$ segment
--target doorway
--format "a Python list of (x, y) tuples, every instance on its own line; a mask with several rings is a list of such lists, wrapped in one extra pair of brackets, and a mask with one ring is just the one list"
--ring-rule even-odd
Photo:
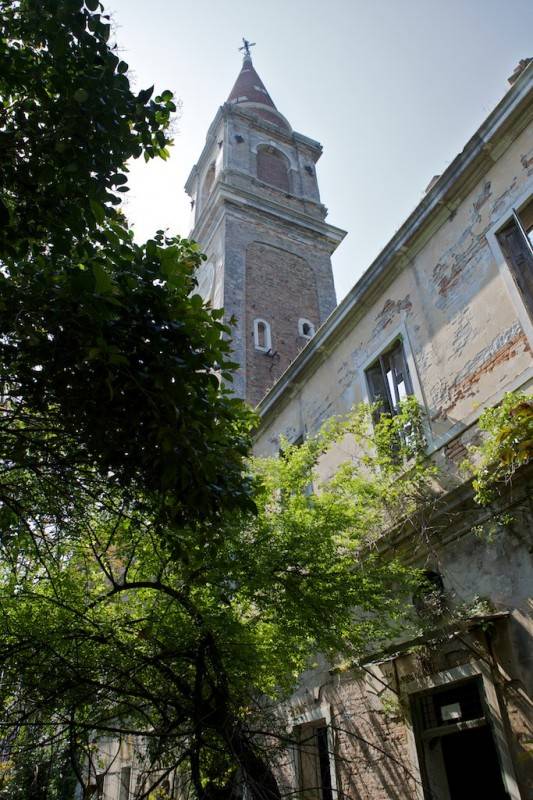
[(475, 677), (449, 684), (415, 695), (412, 700), (415, 733), (426, 800), (472, 800), (477, 797), (486, 800), (509, 800), (503, 781), (498, 752), (496, 747), (486, 706), (481, 677)]

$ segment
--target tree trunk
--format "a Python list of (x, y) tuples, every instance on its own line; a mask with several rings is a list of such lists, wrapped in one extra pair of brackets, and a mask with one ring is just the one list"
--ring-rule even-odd
[(240, 765), (246, 786), (253, 800), (283, 800), (277, 781), (270, 767), (258, 753), (253, 744), (243, 732), (234, 729), (229, 743)]

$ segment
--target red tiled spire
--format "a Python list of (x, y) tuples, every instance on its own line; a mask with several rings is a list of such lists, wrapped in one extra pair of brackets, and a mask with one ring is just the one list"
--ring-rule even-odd
[(253, 66), (251, 57), (249, 53), (245, 53), (241, 70), (231, 91), (228, 98), (228, 102), (234, 103), (249, 102), (262, 104), (277, 109), (264, 85)]

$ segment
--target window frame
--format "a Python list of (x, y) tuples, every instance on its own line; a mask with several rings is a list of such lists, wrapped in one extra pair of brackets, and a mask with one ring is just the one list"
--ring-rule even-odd
[[(401, 337), (395, 337), (379, 354), (376, 359), (367, 366), (364, 371), (371, 404), (377, 402), (380, 395), (374, 392), (369, 374), (371, 370), (377, 369), (386, 393), (386, 400), (388, 407), (378, 413), (398, 414), (400, 402), (406, 397), (414, 395), (414, 391), (407, 360), (404, 344)], [(396, 381), (393, 367), (390, 361), (390, 355), (398, 350), (400, 352), (403, 369), (402, 374), (405, 391), (404, 397), (400, 397), (399, 386)], [(388, 370), (385, 360), (389, 357)], [(392, 378), (388, 379), (390, 374)], [(393, 390), (395, 395), (393, 398)]]
[(407, 329), (405, 322), (402, 322), (390, 331), (390, 334), (380, 340), (379, 344), (365, 360), (358, 365), (357, 373), (363, 401), (370, 404), (371, 398), (368, 384), (366, 376), (366, 371), (378, 360), (379, 356), (385, 353), (389, 350), (396, 340), (401, 340), (403, 347), (404, 357), (409, 373), (410, 383), (411, 381), (412, 394), (424, 408), (428, 407), (419, 377)]
[[(509, 223), (513, 217), (514, 213), (518, 212), (533, 200), (533, 191), (530, 187), (513, 198), (511, 203), (487, 232), (486, 238), (498, 271), (507, 290), (510, 301), (528, 341), (529, 345), (533, 350), (533, 322), (525, 305), (500, 242), (498, 235)], [(520, 385), (524, 382), (524, 378), (521, 379)]]
[[(119, 800), (130, 800), (131, 792), (132, 772), (132, 768), (131, 764), (126, 764), (128, 765), (121, 766), (119, 774)], [(125, 778), (127, 775), (127, 783)]]
[[(402, 692), (408, 701), (409, 710), (406, 721), (408, 744), (411, 759), (422, 785), (426, 782), (424, 776), (425, 766), (420, 751), (420, 740), (417, 728), (418, 722), (413, 706), (415, 695), (462, 681), (469, 678), (480, 677), (484, 696), (487, 720), (492, 728), (496, 749), (500, 760), (504, 785), (510, 800), (520, 800), (521, 795), (517, 783), (504, 722), (504, 717), (494, 683), (490, 665), (481, 660), (475, 660), (468, 663), (426, 676), (421, 676), (403, 685)], [(424, 798), (427, 790), (424, 785)]]
[(337, 774), (332, 725), (331, 709), (329, 704), (321, 704), (294, 717), (288, 734), (293, 737), (292, 754), (294, 781), (294, 787), (297, 794), (302, 792), (301, 786), (302, 780), (299, 741), (301, 727), (311, 724), (317, 727), (322, 727), (318, 724), (322, 722), (327, 731), (327, 739), (329, 758), (329, 766), (331, 785), (331, 795), (333, 800), (337, 800), (340, 796)]
[[(316, 331), (316, 327), (312, 321), (306, 318), (299, 318), (298, 323), (298, 332), (299, 336), (307, 340), (309, 340), (315, 335)], [(304, 325), (309, 325), (312, 332), (307, 335), (304, 331)]]
[[(264, 318), (255, 318), (253, 322), (253, 329), (254, 349), (260, 352), (267, 353), (272, 350), (272, 343), (271, 326)], [(264, 330), (265, 334), (264, 338), (265, 344), (263, 345), (260, 344), (259, 328), (260, 324), (265, 326)]]
[(398, 339), (402, 341), (404, 361), (407, 367), (412, 391), (410, 396), (415, 398), (424, 412), (423, 431), (426, 442), (426, 451), (429, 455), (445, 443), (434, 435), (430, 421), (429, 406), (426, 399), (419, 376), (406, 324), (403, 320), (391, 330), (386, 337), (380, 338), (379, 345), (363, 362), (359, 362), (357, 366), (357, 379), (361, 392), (362, 401), (370, 405), (372, 402), (366, 372), (378, 359), (380, 355), (386, 353)]

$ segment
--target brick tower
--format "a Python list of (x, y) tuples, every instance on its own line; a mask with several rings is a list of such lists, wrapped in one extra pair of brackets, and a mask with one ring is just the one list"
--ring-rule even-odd
[(320, 201), (315, 165), (322, 152), (320, 143), (293, 131), (288, 121), (277, 109), (253, 66), (246, 41), (242, 68), (227, 101), (218, 111), (208, 131), (205, 146), (186, 183), (193, 211), (192, 237), (200, 243), (208, 258), (198, 273), (199, 293), (215, 307), (224, 307), (227, 319), (234, 317), (237, 321), (233, 334), (234, 356), (239, 365), (234, 384), (235, 393), (254, 405), (258, 403), (334, 308), (336, 302), (330, 257), (346, 233), (325, 222), (327, 211)]

